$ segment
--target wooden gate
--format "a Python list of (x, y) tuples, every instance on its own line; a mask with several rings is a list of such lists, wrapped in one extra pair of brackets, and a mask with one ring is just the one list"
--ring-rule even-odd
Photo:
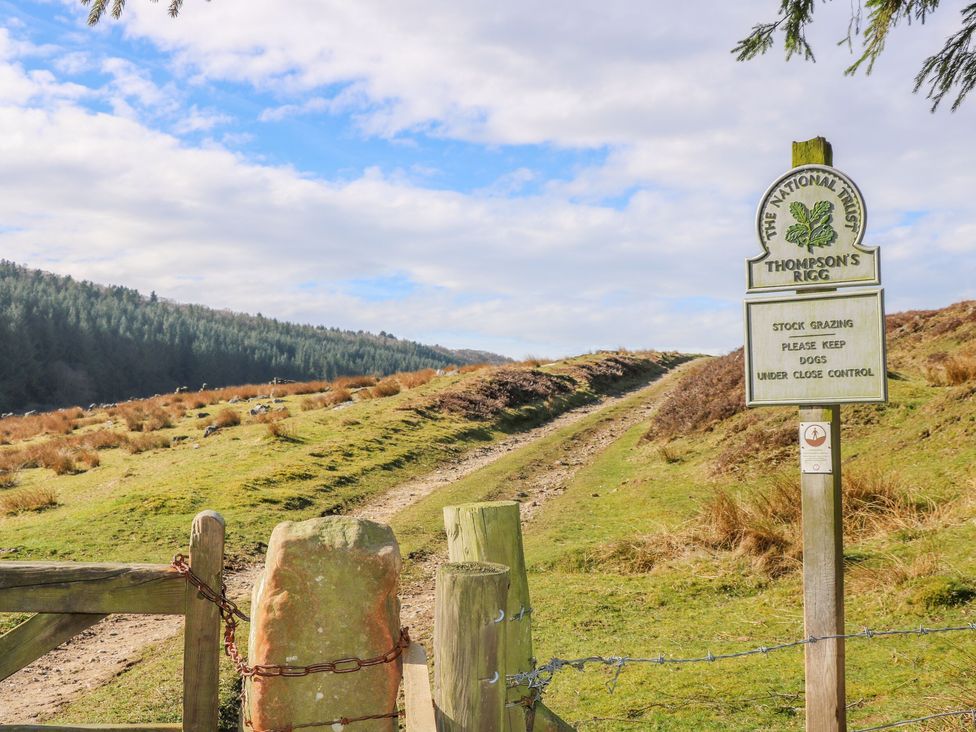
[[(217, 729), (220, 616), (217, 606), (203, 597), (169, 565), (48, 562), (0, 562), (0, 612), (29, 612), (38, 613), (0, 638), (0, 681), (112, 613), (172, 614), (185, 616), (183, 699), (183, 724), (93, 725), (0, 725), (0, 732), (81, 732), (91, 730), (125, 730), (135, 732), (212, 732)], [(217, 512), (203, 511), (192, 522), (189, 560), (192, 571), (211, 587), (221, 588), (224, 544), (224, 520)]]

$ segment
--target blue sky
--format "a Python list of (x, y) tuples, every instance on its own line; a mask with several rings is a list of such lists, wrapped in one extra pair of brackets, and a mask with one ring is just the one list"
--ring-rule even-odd
[(167, 17), (165, 3), (130, 0), (122, 18), (88, 28), (78, 0), (0, 2), (0, 256), (26, 265), (158, 293), (163, 297), (330, 326), (378, 331), (454, 347), (485, 348), (516, 356), (551, 356), (622, 346), (720, 352), (740, 345), (743, 260), (759, 251), (752, 225), (755, 207), (766, 186), (789, 166), (790, 141), (824, 134), (835, 146), (835, 163), (860, 185), (869, 208), (866, 244), (880, 246), (888, 309), (925, 308), (976, 297), (976, 226), (972, 222), (974, 104), (930, 114), (927, 101), (910, 90), (918, 66), (958, 24), (957, 8), (940, 9), (926, 25), (898, 29), (872, 76), (843, 77), (850, 55), (833, 43), (847, 28), (847, 3), (818, 4), (814, 33), (818, 63), (784, 62), (779, 50), (751, 64), (737, 64), (728, 51), (751, 25), (776, 13), (772, 0), (709, 4), (709, 10), (617, 0), (594, 6), (582, 3), (337, 2), (297, 0), (268, 12), (268, 3), (187, 0), (178, 20)]

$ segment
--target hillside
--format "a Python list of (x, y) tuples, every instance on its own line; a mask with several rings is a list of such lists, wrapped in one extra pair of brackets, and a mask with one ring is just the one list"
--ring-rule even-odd
[[(688, 357), (671, 353), (600, 353), (543, 365), (531, 363), (500, 367), (469, 367), (439, 376), (429, 370), (386, 377), (343, 377), (329, 383), (239, 386), (220, 391), (167, 395), (86, 413), (76, 409), (0, 421), (0, 559), (59, 559), (113, 561), (166, 561), (185, 544), (189, 521), (202, 506), (218, 509), (228, 521), (228, 567), (239, 570), (260, 559), (272, 527), (280, 521), (341, 513), (358, 513), (398, 489), (409, 504), (424, 495), (414, 484), (437, 470), (455, 471), (460, 462), (499, 445), (498, 456), (509, 456), (528, 429), (546, 430), (560, 414), (575, 420), (594, 409), (589, 421), (606, 420), (604, 400), (641, 389)], [(160, 696), (155, 685), (168, 689), (180, 654), (169, 640), (162, 648), (149, 648), (114, 670), (136, 667), (90, 699), (79, 701), (64, 712), (67, 718), (107, 721), (171, 720), (178, 712), (178, 696)], [(424, 520), (397, 525), (405, 541), (427, 540), (441, 534), (424, 513)], [(23, 700), (23, 683), (11, 678), (0, 690), (0, 709)], [(40, 675), (39, 692), (59, 691), (48, 703), (60, 706), (63, 687)], [(412, 575), (425, 552), (403, 548)], [(23, 619), (22, 615), (0, 615), (0, 632)], [(231, 673), (225, 668), (228, 715), (233, 710)], [(26, 707), (34, 714), (49, 707), (33, 698)], [(436, 489), (430, 498), (441, 501), (445, 491)]]
[(168, 302), (124, 287), (105, 287), (18, 266), (0, 260), (0, 413), (80, 404), (101, 403), (171, 391), (184, 384), (196, 388), (205, 383), (214, 386), (268, 381), (274, 377), (297, 380), (331, 379), (341, 375), (390, 373), (479, 362), (500, 363), (507, 359), (480, 351), (457, 352), (438, 346), (429, 346), (389, 336), (280, 322), (273, 319)]
[[(641, 657), (703, 657), (792, 641), (803, 637), (797, 422), (796, 408), (745, 409), (741, 351), (690, 365), (646, 424), (635, 428), (586, 467), (525, 538), (540, 639), (535, 652), (540, 659), (620, 654)], [(971, 624), (976, 617), (976, 374), (976, 302), (963, 302), (941, 310), (900, 313), (887, 317), (891, 400), (886, 404), (842, 407), (847, 631)], [(803, 728), (803, 651), (797, 648), (759, 657), (677, 666), (626, 666), (612, 695), (605, 689), (614, 669), (601, 667), (557, 675), (548, 691), (548, 704), (586, 730), (799, 730)], [(975, 637), (964, 634), (851, 641), (846, 645), (850, 729), (860, 729), (941, 712), (976, 707)], [(917, 729), (962, 730), (970, 722), (948, 718)]]
[[(409, 489), (409, 500), (389, 516), (401, 546), (411, 629), (428, 642), (430, 575), (444, 554), (442, 506), (472, 500), (514, 499), (522, 502), (536, 658), (627, 655), (647, 659), (705, 657), (803, 639), (795, 408), (744, 409), (740, 354), (684, 363), (658, 382), (653, 377), (687, 359), (673, 354), (598, 354), (540, 366), (478, 369), (439, 377), (405, 374), (391, 381), (285, 386), (310, 393), (217, 392), (158, 430), (148, 407), (129, 416), (138, 431), (122, 428), (126, 414), (66, 415), (50, 419), (78, 421), (71, 435), (40, 434), (24, 422), (0, 422), (1, 455), (30, 454), (31, 446), (65, 440), (55, 455), (74, 449), (75, 470), (56, 477), (57, 462), (7, 473), (14, 487), (0, 491), (0, 498), (52, 487), (54, 507), (0, 517), (2, 557), (166, 561), (198, 508), (215, 507), (228, 517), (231, 566), (244, 566), (261, 557), (269, 528), (281, 519), (358, 512), (399, 487)], [(943, 309), (888, 316), (890, 402), (843, 407), (847, 626), (849, 631), (968, 625), (976, 619), (976, 305), (970, 301)], [(555, 674), (543, 695), (548, 705), (582, 730), (801, 730), (803, 726), (803, 650), (797, 647), (755, 657), (680, 665), (628, 664), (620, 671), (597, 663)], [(847, 646), (849, 721), (853, 731), (948, 710), (976, 708), (976, 666), (971, 633), (850, 640)], [(64, 708), (55, 719), (79, 722), (171, 721), (178, 717), (179, 637), (136, 655), (114, 681)], [(587, 416), (500, 453), (480, 467), (415, 495), (413, 482), (583, 403), (595, 407)], [(88, 466), (82, 439), (110, 428), (126, 441), (100, 450), (97, 468)], [(233, 673), (223, 666), (225, 729), (236, 729)], [(228, 409), (242, 422), (203, 439), (204, 428)], [(249, 415), (250, 407), (268, 402), (287, 416)], [(935, 730), (965, 729), (951, 718), (916, 728)], [(607, 393), (621, 393), (615, 402), (599, 403)]]

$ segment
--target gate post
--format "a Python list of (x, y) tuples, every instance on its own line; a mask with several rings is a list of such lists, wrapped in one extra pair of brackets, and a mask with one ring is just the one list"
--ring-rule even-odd
[(442, 732), (504, 732), (506, 725), (505, 603), (509, 580), (509, 568), (498, 564), (467, 562), (442, 565), (438, 570), (436, 581), (434, 642), (435, 656), (435, 701), (438, 729)]
[[(211, 732), (217, 728), (219, 699), (218, 694), (220, 619), (218, 607), (201, 595), (189, 581), (186, 585), (186, 610), (184, 652), (183, 705), (183, 732)], [(203, 582), (215, 589), (221, 589), (224, 547), (225, 525), (221, 514), (209, 510), (198, 513), (192, 524), (190, 539), (190, 568)]]

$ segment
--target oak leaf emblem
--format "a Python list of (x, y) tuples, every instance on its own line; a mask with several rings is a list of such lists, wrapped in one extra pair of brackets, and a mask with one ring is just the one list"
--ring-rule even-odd
[(827, 247), (836, 240), (837, 234), (831, 225), (832, 213), (834, 206), (830, 201), (819, 201), (810, 210), (803, 202), (795, 201), (789, 207), (791, 213), (797, 222), (789, 227), (785, 236), (786, 240), (806, 249), (812, 254), (815, 247)]

